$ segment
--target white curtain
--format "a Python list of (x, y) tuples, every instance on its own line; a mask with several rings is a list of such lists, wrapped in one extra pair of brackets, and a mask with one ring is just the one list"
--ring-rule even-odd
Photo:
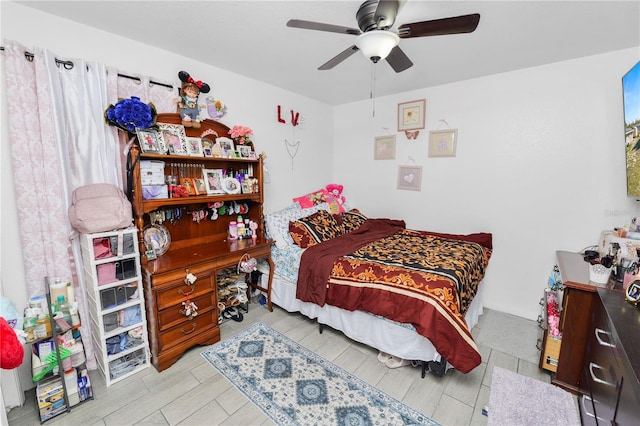
[[(71, 240), (72, 231), (67, 214), (72, 192), (77, 187), (94, 183), (111, 183), (123, 189), (123, 149), (126, 139), (114, 128), (105, 125), (103, 115), (108, 104), (115, 104), (119, 98), (136, 95), (146, 102), (155, 97), (155, 103), (161, 112), (173, 112), (169, 107), (176, 92), (163, 87), (150, 85), (147, 77), (139, 84), (132, 83), (137, 91), (130, 90), (129, 82), (122, 83), (117, 71), (98, 63), (75, 59), (68, 62), (58, 60), (52, 52), (39, 48), (27, 49), (15, 41), (4, 41), (6, 84), (8, 104), (9, 131), (19, 225), (24, 256), (28, 296), (46, 294), (45, 277), (64, 277), (72, 280), (83, 320), (81, 331), (89, 369), (96, 369), (91, 341), (85, 288), (82, 278), (81, 258), (77, 239)], [(25, 58), (25, 51), (33, 53), (31, 61)]]

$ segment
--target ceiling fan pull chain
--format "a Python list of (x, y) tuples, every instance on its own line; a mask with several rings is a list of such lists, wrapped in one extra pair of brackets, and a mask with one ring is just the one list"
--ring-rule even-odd
[[(289, 156), (290, 156), (292, 163), (292, 172), (294, 169), (294, 159), (297, 155), (300, 145), (300, 141), (298, 141), (294, 143), (293, 144), (289, 143), (287, 139), (285, 139), (285, 145)], [(293, 154), (290, 150), (294, 148)]]
[(375, 74), (376, 68), (374, 63), (372, 61), (371, 66), (371, 83), (370, 96), (372, 100), (372, 117), (375, 117)]

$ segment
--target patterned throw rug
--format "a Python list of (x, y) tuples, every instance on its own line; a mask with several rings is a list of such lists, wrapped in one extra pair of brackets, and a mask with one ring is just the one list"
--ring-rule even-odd
[(258, 322), (236, 336), (213, 345), (201, 353), (204, 358), (278, 425), (439, 425), (434, 421), (309, 350), (263, 323)]

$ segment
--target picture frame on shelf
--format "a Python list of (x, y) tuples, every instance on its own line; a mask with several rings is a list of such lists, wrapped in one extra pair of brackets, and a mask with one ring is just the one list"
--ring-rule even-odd
[(190, 156), (204, 157), (203, 153), (202, 142), (200, 138), (196, 137), (187, 137), (187, 150)]
[(197, 195), (195, 189), (195, 185), (192, 178), (181, 178), (180, 181), (181, 185), (185, 188), (186, 191), (190, 196)]
[(227, 158), (235, 158), (235, 145), (233, 140), (229, 138), (225, 137), (220, 137), (215, 140), (220, 146), (221, 152), (221, 156)]
[(237, 149), (240, 158), (246, 158), (246, 159), (250, 158), (250, 155), (252, 151), (250, 146), (244, 145), (237, 145), (236, 149)]
[(402, 190), (406, 190), (421, 191), (422, 171), (422, 166), (408, 165), (402, 165), (398, 167), (397, 189)]
[(221, 169), (203, 169), (203, 174), (205, 185), (206, 191), (208, 195), (224, 194), (225, 192), (222, 186), (223, 179), (225, 177)]
[(374, 160), (390, 160), (395, 159), (396, 151), (396, 139), (395, 135), (389, 135), (387, 136), (380, 136), (374, 138)]
[(166, 149), (162, 140), (160, 133), (156, 131), (151, 130), (144, 130), (138, 129), (136, 132), (137, 137), (140, 148), (143, 153), (158, 154), (166, 154)]
[(636, 306), (640, 301), (640, 279), (636, 279), (631, 281), (625, 291), (625, 299)]
[(446, 130), (429, 131), (428, 157), (456, 157), (457, 129), (448, 129)]
[(170, 155), (179, 155), (188, 156), (186, 133), (183, 125), (166, 123), (158, 123), (159, 131), (161, 135), (164, 145), (167, 149)]
[(201, 144), (203, 152), (203, 156), (209, 158), (213, 157), (212, 147), (215, 142), (210, 139), (206, 137), (202, 137), (201, 140)]
[(194, 185), (195, 195), (206, 195), (208, 194), (204, 178), (194, 178), (193, 181), (194, 181)]
[(426, 99), (421, 99), (398, 104), (398, 131), (416, 130), (425, 129)]

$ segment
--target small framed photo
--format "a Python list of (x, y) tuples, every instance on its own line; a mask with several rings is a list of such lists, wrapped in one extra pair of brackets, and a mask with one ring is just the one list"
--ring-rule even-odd
[(250, 146), (244, 145), (239, 145), (236, 147), (240, 158), (250, 158), (250, 155), (252, 151)]
[(154, 131), (142, 130), (138, 130), (136, 132), (139, 145), (143, 153), (162, 154), (166, 154), (166, 149), (159, 132)]
[(206, 181), (202, 178), (194, 178), (193, 181), (194, 181), (194, 185), (195, 195), (206, 195), (208, 194), (205, 182)]
[(406, 190), (421, 191), (422, 171), (422, 166), (406, 165), (402, 166), (399, 166), (398, 171), (397, 189)]
[(447, 129), (449, 130), (429, 131), (428, 157), (455, 157), (456, 155), (457, 129)]
[(202, 157), (203, 155), (202, 142), (200, 138), (196, 137), (187, 137), (187, 150), (190, 156), (195, 156)]
[(222, 186), (222, 182), (224, 178), (224, 176), (221, 169), (203, 169), (203, 173), (205, 184), (206, 192), (208, 195), (223, 194), (225, 193)]
[(195, 186), (192, 178), (181, 178), (180, 181), (181, 185), (185, 188), (186, 192), (190, 195), (196, 195), (195, 188)]
[(417, 100), (398, 104), (398, 131), (415, 130), (424, 129), (425, 125), (426, 99), (420, 99), (422, 100)]
[(640, 301), (640, 280), (636, 279), (629, 284), (625, 292), (625, 299), (635, 305), (637, 305)]
[(388, 160), (395, 159), (396, 149), (396, 139), (395, 135), (391, 136), (385, 136), (375, 137), (374, 142), (374, 160)]
[(189, 155), (187, 148), (187, 142), (185, 130), (183, 125), (163, 123), (158, 123), (158, 124), (164, 145), (167, 149), (170, 155)]
[(204, 137), (201, 139), (203, 148), (203, 153), (205, 157), (210, 157), (217, 158), (222, 157), (222, 150), (219, 143), (212, 139), (208, 137)]
[(233, 140), (229, 138), (224, 137), (220, 137), (216, 139), (216, 143), (220, 144), (221, 152), (223, 157), (231, 158), (235, 157), (235, 148)]

